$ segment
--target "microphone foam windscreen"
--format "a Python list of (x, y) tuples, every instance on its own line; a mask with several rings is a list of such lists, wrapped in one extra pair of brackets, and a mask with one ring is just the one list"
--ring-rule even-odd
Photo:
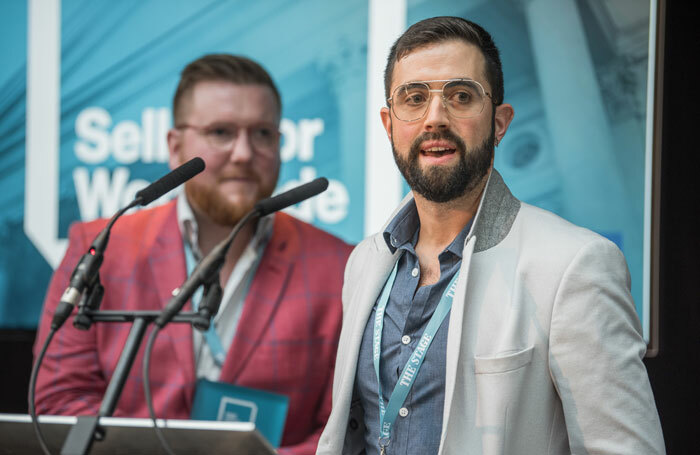
[(140, 205), (145, 206), (193, 177), (204, 170), (205, 164), (203, 160), (199, 157), (195, 157), (172, 171), (143, 189), (136, 193), (136, 199), (140, 199)]
[(294, 188), (290, 190), (267, 199), (262, 200), (257, 203), (255, 207), (261, 217), (274, 212), (303, 201), (320, 193), (326, 190), (329, 184), (328, 180), (322, 176), (312, 181)]

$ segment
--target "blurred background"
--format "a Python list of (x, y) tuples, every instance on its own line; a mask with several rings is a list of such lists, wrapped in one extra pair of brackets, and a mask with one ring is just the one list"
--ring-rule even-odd
[[(685, 350), (696, 359), (683, 366), (690, 378), (698, 378), (698, 313), (698, 280), (682, 278), (697, 275), (698, 240), (683, 221), (698, 191), (686, 191), (690, 169), (688, 123), (680, 104), (690, 86), (684, 67), (687, 17), (673, 5), (644, 0), (348, 0), (342, 2), (275, 0), (261, 2), (160, 0), (89, 1), (85, 0), (5, 0), (0, 5), (0, 357), (4, 369), (0, 412), (26, 412), (25, 393), (31, 358), (30, 348), (49, 278), (64, 253), (68, 228), (73, 221), (108, 217), (132, 199), (135, 192), (168, 171), (165, 135), (172, 122), (170, 104), (180, 71), (188, 62), (206, 53), (223, 52), (246, 55), (264, 64), (282, 93), (282, 170), (277, 192), (323, 175), (332, 183), (324, 195), (289, 209), (291, 213), (353, 243), (378, 230), (408, 189), (395, 168), (378, 113), (384, 102), (382, 74), (389, 45), (409, 24), (434, 15), (456, 15), (475, 21), (491, 32), (503, 58), (506, 101), (514, 106), (516, 117), (496, 153), (496, 166), (516, 196), (608, 237), (623, 250), (631, 270), (633, 295), (647, 341), (653, 341), (660, 355), (647, 361), (670, 453), (682, 453), (683, 404), (688, 397), (683, 380), (667, 371)], [(654, 82), (661, 82), (664, 105), (654, 105)], [(653, 194), (661, 199), (661, 215), (652, 218)], [(658, 141), (662, 167), (654, 169), (654, 138)], [(655, 113), (663, 118), (663, 136), (653, 129)], [(657, 69), (656, 39), (662, 43), (663, 66)]]

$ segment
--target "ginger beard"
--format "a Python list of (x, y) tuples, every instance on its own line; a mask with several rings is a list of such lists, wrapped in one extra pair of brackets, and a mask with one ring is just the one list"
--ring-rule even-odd
[(256, 179), (257, 185), (256, 194), (246, 198), (243, 202), (235, 203), (225, 197), (218, 188), (219, 184), (226, 178), (221, 176), (216, 182), (215, 186), (208, 185), (192, 180), (188, 181), (185, 185), (185, 193), (192, 206), (205, 215), (214, 223), (225, 226), (233, 226), (244, 216), (253, 209), (254, 205), (260, 200), (269, 197), (275, 188), (264, 188), (260, 179), (255, 176), (250, 176)]
[[(491, 133), (487, 139), (477, 146), (468, 150), (464, 141), (457, 135), (449, 130), (437, 132), (426, 132), (420, 135), (413, 141), (407, 159), (397, 153), (393, 139), (391, 140), (392, 150), (397, 166), (411, 189), (429, 201), (440, 203), (451, 201), (464, 195), (475, 187), (489, 171), (494, 154), (495, 134), (495, 125), (492, 118)], [(418, 161), (422, 143), (430, 140), (446, 140), (455, 144), (459, 160), (455, 166), (429, 166), (422, 168)]]

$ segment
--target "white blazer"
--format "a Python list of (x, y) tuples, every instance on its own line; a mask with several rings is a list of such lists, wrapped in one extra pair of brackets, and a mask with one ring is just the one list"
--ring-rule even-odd
[[(665, 454), (659, 419), (643, 360), (646, 347), (630, 293), (630, 279), (624, 256), (612, 242), (586, 229), (571, 224), (553, 214), (521, 202), (514, 198), (495, 169), (491, 174), (470, 233), (465, 241), (463, 258), (450, 317), (446, 357), (446, 386), (439, 454), (631, 454)], [(337, 357), (333, 388), (333, 409), (319, 443), (317, 454), (355, 454), (364, 452), (364, 430), (362, 408), (352, 397), (361, 338), (377, 297), (399, 254), (391, 254), (380, 233), (361, 241), (352, 253), (346, 267), (343, 294), (344, 318)]]

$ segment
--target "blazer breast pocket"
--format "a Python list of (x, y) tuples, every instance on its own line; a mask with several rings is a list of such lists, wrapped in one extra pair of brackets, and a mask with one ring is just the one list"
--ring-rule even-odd
[(498, 354), (495, 356), (482, 356), (478, 355), (474, 357), (475, 371), (476, 374), (488, 374), (503, 373), (521, 368), (530, 363), (532, 359), (532, 355), (534, 350), (534, 345), (525, 349), (518, 351), (512, 351)]
[(482, 439), (482, 453), (492, 455), (510, 453), (511, 448), (507, 448), (507, 437), (510, 428), (519, 418), (519, 401), (522, 385), (526, 380), (534, 350), (534, 345), (524, 349), (501, 353), (491, 356), (478, 355), (474, 357), (476, 393), (476, 424), (481, 433)]

